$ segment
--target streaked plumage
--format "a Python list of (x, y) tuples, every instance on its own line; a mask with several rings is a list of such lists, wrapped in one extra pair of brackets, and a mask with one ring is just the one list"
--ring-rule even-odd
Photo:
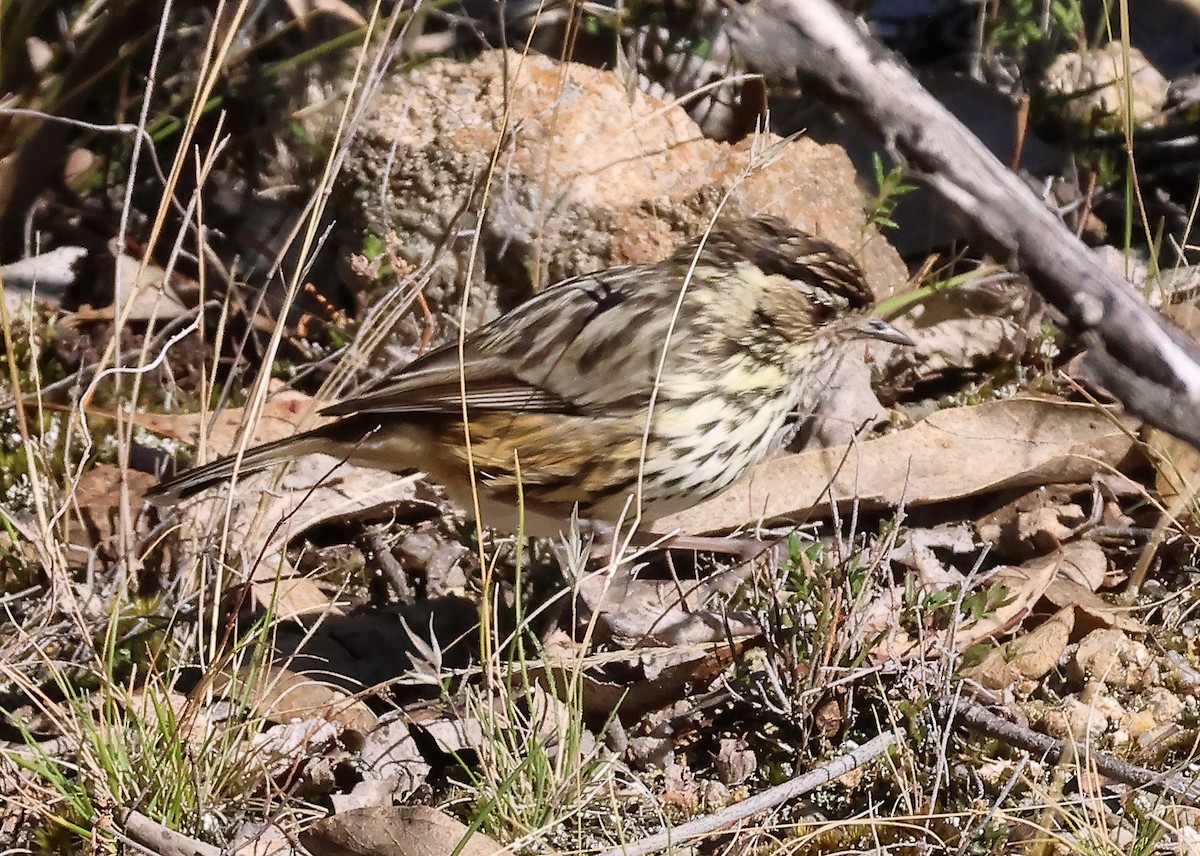
[[(855, 261), (843, 250), (767, 217), (718, 225), (704, 240), (688, 243), (662, 262), (613, 268), (564, 281), (465, 337), (461, 366), (456, 343), (436, 350), (411, 363), (377, 391), (328, 407), (322, 413), (342, 418), (315, 430), (246, 451), (239, 469), (244, 474), (308, 453), (323, 452), (357, 464), (399, 472), (420, 469), (444, 485), (455, 500), (470, 508), (460, 375), (465, 381), (473, 457), (485, 525), (514, 530), (518, 458), (527, 532), (552, 535), (578, 504), (580, 517), (615, 521), (640, 482), (643, 519), (653, 519), (720, 493), (763, 458), (774, 435), (801, 400), (807, 380), (841, 342), (865, 335), (902, 342), (902, 335), (869, 315), (873, 298)], [(234, 459), (225, 458), (186, 472), (156, 488), (160, 497), (186, 497), (234, 475)]]

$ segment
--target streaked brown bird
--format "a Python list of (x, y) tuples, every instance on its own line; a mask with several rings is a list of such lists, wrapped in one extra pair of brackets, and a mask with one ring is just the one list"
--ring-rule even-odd
[(310, 453), (326, 453), (357, 465), (397, 472), (424, 470), (466, 509), (473, 508), (466, 426), (483, 524), (512, 532), (517, 529), (519, 492), (527, 534), (555, 535), (577, 507), (580, 518), (609, 523), (640, 511), (643, 522), (673, 513), (721, 493), (762, 459), (818, 370), (836, 355), (839, 345), (866, 337), (907, 344), (907, 337), (871, 314), (872, 295), (854, 258), (826, 240), (802, 233), (771, 217), (722, 223), (661, 262), (617, 267), (567, 279), (465, 337), (461, 351), (455, 342), (418, 358), (377, 390), (323, 409), (321, 413), (341, 418), (316, 429), (247, 450), (239, 463), (232, 455), (192, 469), (156, 486), (159, 502), (189, 496), (217, 483)]

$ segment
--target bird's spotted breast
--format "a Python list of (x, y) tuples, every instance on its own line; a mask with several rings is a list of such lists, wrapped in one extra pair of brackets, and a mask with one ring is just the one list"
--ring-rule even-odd
[(709, 395), (700, 398), (687, 407), (663, 413), (656, 417), (654, 427), (654, 450), (647, 460), (644, 493), (652, 501), (669, 503), (686, 498), (696, 501), (717, 495), (742, 476), (766, 454), (771, 442), (783, 425), (794, 404), (790, 396), (783, 402), (776, 396), (748, 396), (736, 397)]

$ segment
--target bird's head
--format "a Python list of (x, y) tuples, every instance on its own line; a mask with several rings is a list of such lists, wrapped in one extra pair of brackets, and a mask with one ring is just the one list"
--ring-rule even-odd
[[(872, 314), (874, 298), (859, 265), (848, 252), (824, 239), (798, 231), (777, 218), (759, 217), (720, 224), (713, 228), (700, 247), (696, 274), (729, 278), (725, 310), (736, 323), (740, 345), (762, 355), (807, 368), (826, 351), (854, 338), (872, 338), (900, 344), (912, 344), (908, 337)], [(696, 254), (696, 244), (680, 251), (679, 257)]]

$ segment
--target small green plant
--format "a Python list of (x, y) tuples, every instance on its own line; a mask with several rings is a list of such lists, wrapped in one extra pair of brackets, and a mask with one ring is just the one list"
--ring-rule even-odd
[[(562, 594), (562, 570), (548, 576), (544, 563), (524, 548), (524, 539), (518, 534), (509, 581), (498, 563), (485, 563), (480, 633), (481, 662), (485, 663), (480, 681), (465, 687), (466, 702), (462, 720), (477, 724), (472, 757), (456, 757), (469, 787), (469, 824), (504, 842), (540, 837), (580, 813), (604, 792), (610, 766), (601, 741), (585, 723), (584, 698), (586, 658), (548, 653), (534, 627), (541, 613)], [(558, 557), (569, 566), (566, 576), (576, 578), (586, 572), (588, 547), (575, 524)], [(608, 721), (601, 724), (598, 733), (603, 735), (617, 712), (615, 705)], [(524, 500), (518, 487), (518, 505)]]
[(1042, 57), (1050, 56), (1062, 50), (1080, 47), (1088, 43), (1081, 0), (1052, 0), (1048, 5), (1042, 0), (1011, 0), (986, 7), (995, 10), (995, 18), (984, 19), (985, 31), (984, 43), (988, 53), (1003, 56), (1022, 65), (1036, 48)]
[(380, 236), (374, 233), (367, 233), (363, 238), (362, 256), (370, 263), (379, 265), (375, 272), (379, 275), (391, 275), (395, 272), (388, 261), (389, 247), (387, 242)]
[[(263, 773), (253, 747), (262, 722), (251, 700), (252, 681), (235, 680), (225, 692), (230, 701), (230, 715), (216, 720), (197, 702), (172, 689), (180, 669), (169, 664), (161, 670), (155, 664), (116, 670), (134, 659), (121, 640), (122, 619), (112, 618), (96, 652), (96, 670), (67, 670), (50, 664), (58, 701), (27, 682), (14, 670), (6, 676), (21, 685), (43, 719), (57, 723), (64, 737), (78, 747), (71, 753), (46, 751), (38, 738), (23, 728), (24, 750), (5, 753), (3, 760), (33, 773), (38, 787), (49, 796), (35, 806), (44, 819), (38, 837), (48, 853), (78, 853), (81, 846), (102, 843), (106, 837), (101, 819), (122, 808), (133, 808), (165, 825), (218, 844), (226, 824), (222, 818), (266, 811), (266, 799), (260, 796)], [(261, 633), (254, 633), (238, 655), (240, 661), (249, 658), (260, 665), (241, 670), (225, 665), (230, 674), (259, 674), (267, 646), (261, 644)]]
[(1046, 34), (1038, 21), (1038, 9), (1033, 0), (1014, 0), (1014, 2), (998, 5), (997, 16), (993, 24), (992, 34), (993, 46), (998, 49), (1026, 51), (1028, 47), (1043, 40)]
[(864, 233), (872, 225), (882, 228), (897, 228), (897, 224), (892, 218), (900, 198), (916, 189), (916, 185), (905, 182), (902, 168), (896, 165), (889, 170), (885, 168), (881, 155), (877, 151), (871, 155), (876, 191), (874, 195), (866, 200), (864, 208), (866, 215), (866, 221), (863, 228)]
[(962, 611), (976, 622), (988, 618), (1001, 608), (1012, 603), (1017, 595), (1007, 585), (998, 582), (993, 583), (982, 589), (971, 592), (962, 600)]
[(866, 637), (859, 627), (863, 609), (875, 591), (878, 567), (873, 550), (843, 544), (836, 548), (794, 533), (788, 540), (788, 555), (765, 590), (757, 587), (743, 592), (736, 608), (756, 611), (765, 634), (766, 656), (740, 665), (733, 682), (750, 704), (803, 730), (810, 718), (814, 700), (822, 695), (833, 673), (861, 667), (876, 641)]
[(1012, 602), (1016, 595), (1005, 584), (997, 582), (965, 593), (960, 585), (951, 585), (939, 590), (930, 592), (918, 587), (914, 579), (910, 578), (906, 581), (899, 619), (902, 626), (915, 630), (922, 628), (944, 631), (965, 621), (977, 622), (989, 618), (1000, 608)]
[(479, 722), (481, 739), (476, 749), (477, 764), (460, 763), (472, 789), (471, 825), (504, 842), (546, 831), (568, 819), (599, 794), (608, 766), (601, 754), (602, 747), (591, 738), (582, 719), (582, 682), (576, 682), (577, 695), (562, 702), (536, 683), (492, 694), (476, 686), (468, 689), (468, 717)]

